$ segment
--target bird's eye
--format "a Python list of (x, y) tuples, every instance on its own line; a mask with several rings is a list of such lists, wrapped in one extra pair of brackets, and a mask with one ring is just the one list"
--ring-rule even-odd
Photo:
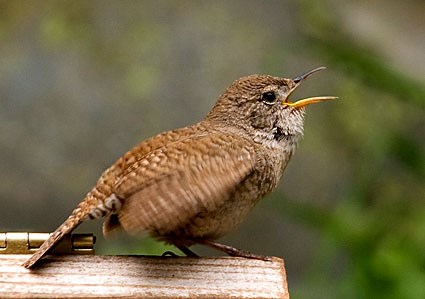
[(276, 100), (276, 94), (274, 92), (270, 91), (263, 93), (262, 96), (262, 101), (267, 104), (274, 104)]

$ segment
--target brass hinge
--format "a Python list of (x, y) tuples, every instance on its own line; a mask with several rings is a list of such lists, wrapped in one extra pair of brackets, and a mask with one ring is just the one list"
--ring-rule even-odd
[[(34, 253), (49, 236), (51, 233), (39, 233), (17, 232), (7, 232), (5, 233), (0, 233), (0, 254), (30, 254)], [(51, 254), (94, 254), (94, 246), (96, 238), (93, 234), (71, 234), (64, 237), (56, 247), (52, 250)]]

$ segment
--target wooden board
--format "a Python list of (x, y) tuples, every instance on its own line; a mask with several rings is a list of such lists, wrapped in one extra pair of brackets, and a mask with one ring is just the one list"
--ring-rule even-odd
[(273, 257), (271, 261), (264, 261), (230, 257), (207, 258), (167, 257), (128, 256), (82, 256), (72, 255), (47, 257), (37, 269), (28, 270), (19, 265), (30, 255), (16, 255), (6, 254), (0, 256), (0, 298), (105, 298), (109, 297), (132, 298), (285, 298), (289, 298), (283, 259)]

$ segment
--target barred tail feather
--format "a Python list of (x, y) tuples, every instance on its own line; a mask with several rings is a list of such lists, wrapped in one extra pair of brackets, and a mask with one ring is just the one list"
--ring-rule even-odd
[(58, 227), (40, 247), (31, 257), (22, 264), (23, 267), (29, 269), (35, 266), (39, 261), (43, 257), (51, 251), (62, 239), (65, 236), (72, 232), (80, 223), (89, 218), (89, 215), (93, 208), (99, 202), (89, 192), (82, 202), (74, 209), (70, 216)]
[(68, 234), (76, 228), (84, 219), (77, 219), (71, 215), (63, 224), (58, 227), (40, 247), (33, 255), (22, 264), (25, 268), (29, 269), (34, 267), (40, 260), (43, 257), (47, 254), (61, 241), (64, 236)]
[[(82, 222), (89, 219), (98, 219), (108, 215), (110, 216), (116, 214), (120, 210), (122, 203), (112, 192), (106, 199), (104, 194), (99, 193), (95, 187), (77, 207), (68, 218), (67, 220), (60, 225), (31, 257), (21, 265), (29, 269), (35, 266), (41, 258), (47, 254), (59, 243), (62, 238), (70, 233)], [(92, 195), (97, 192), (96, 196)]]

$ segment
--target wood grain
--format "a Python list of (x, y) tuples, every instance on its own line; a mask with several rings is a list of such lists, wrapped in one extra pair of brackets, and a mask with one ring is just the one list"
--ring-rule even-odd
[(230, 257), (208, 258), (165, 257), (129, 256), (48, 256), (36, 269), (28, 270), (21, 266), (22, 262), (27, 259), (28, 255), (8, 255), (0, 255), (0, 298), (106, 298), (110, 297), (131, 298), (284, 298), (289, 299), (284, 262), (281, 258), (274, 258), (270, 261), (264, 261)]

